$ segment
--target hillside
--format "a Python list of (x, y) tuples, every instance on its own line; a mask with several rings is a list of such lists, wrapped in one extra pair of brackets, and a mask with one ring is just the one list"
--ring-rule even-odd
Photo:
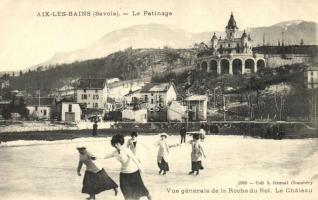
[(191, 66), (194, 61), (195, 51), (188, 49), (132, 49), (130, 48), (123, 51), (119, 51), (104, 58), (90, 60), (68, 64), (64, 64), (51, 66), (44, 70), (40, 67), (33, 71), (29, 70), (29, 71), (17, 77), (11, 77), (11, 89), (26, 90), (33, 94), (36, 90), (41, 89), (41, 94), (45, 95), (51, 91), (64, 85), (68, 85), (82, 77), (106, 78), (117, 77), (123, 80), (127, 80), (137, 78), (147, 77), (173, 69), (187, 66)]
[[(145, 24), (128, 27), (108, 33), (98, 40), (85, 48), (76, 50), (69, 52), (58, 52), (50, 59), (32, 68), (33, 69), (41, 65), (54, 65), (58, 63), (71, 63), (75, 61), (80, 61), (104, 57), (114, 52), (131, 47), (135, 49), (140, 48), (161, 48), (165, 46), (168, 46), (172, 48), (188, 48), (192, 46), (196, 43), (204, 42), (208, 44), (214, 31), (219, 36), (225, 37), (224, 31), (218, 31), (212, 30), (209, 32), (197, 33), (193, 33), (180, 29), (160, 24)], [(318, 44), (317, 37), (317, 23), (297, 20), (295, 21), (291, 21), (279, 23), (271, 26), (250, 28), (248, 30), (254, 42), (255, 46), (263, 44), (263, 35), (265, 35), (265, 42), (271, 44), (277, 44), (278, 40), (282, 41), (282, 31), (284, 31), (285, 44), (299, 44), (301, 37), (306, 45)], [(237, 36), (239, 37), (242, 33), (244, 29), (242, 26)]]

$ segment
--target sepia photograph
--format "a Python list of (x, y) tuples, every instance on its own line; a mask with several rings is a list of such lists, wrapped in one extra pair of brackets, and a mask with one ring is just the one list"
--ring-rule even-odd
[(0, 0), (0, 200), (177, 200), (316, 200), (318, 195), (318, 1), (306, 0), (125, 0)]

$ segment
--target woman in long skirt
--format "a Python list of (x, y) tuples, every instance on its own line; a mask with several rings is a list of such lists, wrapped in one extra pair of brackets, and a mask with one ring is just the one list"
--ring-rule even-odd
[(193, 134), (193, 140), (190, 141), (191, 146), (192, 144), (191, 159), (191, 170), (189, 173), (189, 175), (194, 174), (196, 171), (196, 175), (199, 175), (199, 170), (203, 170), (204, 169), (202, 165), (202, 154), (205, 158), (206, 157), (204, 152), (202, 146), (199, 141), (200, 135), (201, 134)]
[(168, 157), (169, 151), (169, 147), (166, 141), (168, 135), (165, 133), (160, 134), (160, 136), (161, 139), (156, 143), (156, 146), (159, 146), (157, 157), (157, 161), (159, 169), (159, 173), (160, 175), (163, 171), (163, 175), (165, 175), (167, 171), (169, 171)]
[(107, 174), (103, 168), (102, 169), (98, 168), (94, 162), (96, 158), (96, 157), (87, 151), (85, 146), (81, 145), (80, 145), (76, 148), (79, 152), (79, 161), (77, 169), (78, 176), (82, 176), (80, 172), (83, 164), (86, 165), (86, 169), (83, 181), (82, 193), (90, 194), (88, 195), (90, 196), (86, 199), (95, 199), (95, 195), (100, 193), (100, 192), (108, 190), (113, 189), (115, 193), (116, 196), (118, 192), (117, 190), (118, 186)]
[(140, 172), (142, 169), (139, 161), (133, 153), (132, 151), (123, 146), (124, 144), (124, 136), (118, 134), (113, 136), (111, 140), (111, 145), (117, 150), (110, 154), (104, 157), (106, 159), (115, 157), (121, 164), (120, 181), (120, 187), (125, 199), (128, 200), (137, 200), (145, 196), (150, 200), (152, 199), (149, 193), (142, 180)]

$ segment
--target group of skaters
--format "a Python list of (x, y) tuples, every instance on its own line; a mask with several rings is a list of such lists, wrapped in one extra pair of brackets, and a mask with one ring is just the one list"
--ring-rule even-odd
[[(137, 139), (138, 135), (137, 132), (131, 132), (131, 138), (125, 143), (124, 135), (118, 134), (114, 135), (111, 140), (111, 144), (115, 149), (115, 151), (101, 159), (115, 158), (121, 165), (119, 177), (119, 186), (125, 200), (136, 200), (142, 197), (146, 197), (151, 200), (151, 196), (142, 179), (141, 174), (143, 170), (141, 163), (136, 153), (137, 153), (139, 147), (143, 146), (148, 149), (150, 149)], [(118, 186), (112, 178), (108, 176), (108, 175), (104, 169), (99, 167), (95, 162), (97, 158), (86, 149), (85, 145), (78, 145), (77, 149), (79, 153), (79, 161), (77, 171), (78, 175), (81, 176), (80, 172), (83, 164), (86, 165), (86, 169), (83, 181), (82, 193), (86, 193), (90, 196), (86, 199), (95, 199), (95, 195), (107, 190), (114, 190), (116, 196), (118, 193)], [(159, 174), (164, 175), (169, 171), (169, 158), (170, 148), (175, 147), (182, 146), (182, 143), (186, 143), (192, 145), (191, 158), (191, 171), (187, 174), (192, 175), (199, 175), (199, 171), (204, 169), (202, 165), (202, 157), (206, 157), (200, 141), (204, 141), (203, 129), (196, 133), (191, 133), (192, 137), (190, 141), (186, 142), (186, 135), (185, 126), (180, 130), (181, 138), (181, 144), (169, 145), (167, 141), (168, 134), (164, 133), (159, 134), (160, 139), (153, 145), (158, 148), (157, 158), (157, 162), (159, 169)]]

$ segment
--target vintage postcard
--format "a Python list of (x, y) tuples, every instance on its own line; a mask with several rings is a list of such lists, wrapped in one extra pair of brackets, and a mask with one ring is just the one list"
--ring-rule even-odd
[(152, 0), (0, 0), (0, 200), (74, 200), (79, 199), (140, 200), (300, 200), (313, 200), (318, 198), (318, 29), (318, 0)]

